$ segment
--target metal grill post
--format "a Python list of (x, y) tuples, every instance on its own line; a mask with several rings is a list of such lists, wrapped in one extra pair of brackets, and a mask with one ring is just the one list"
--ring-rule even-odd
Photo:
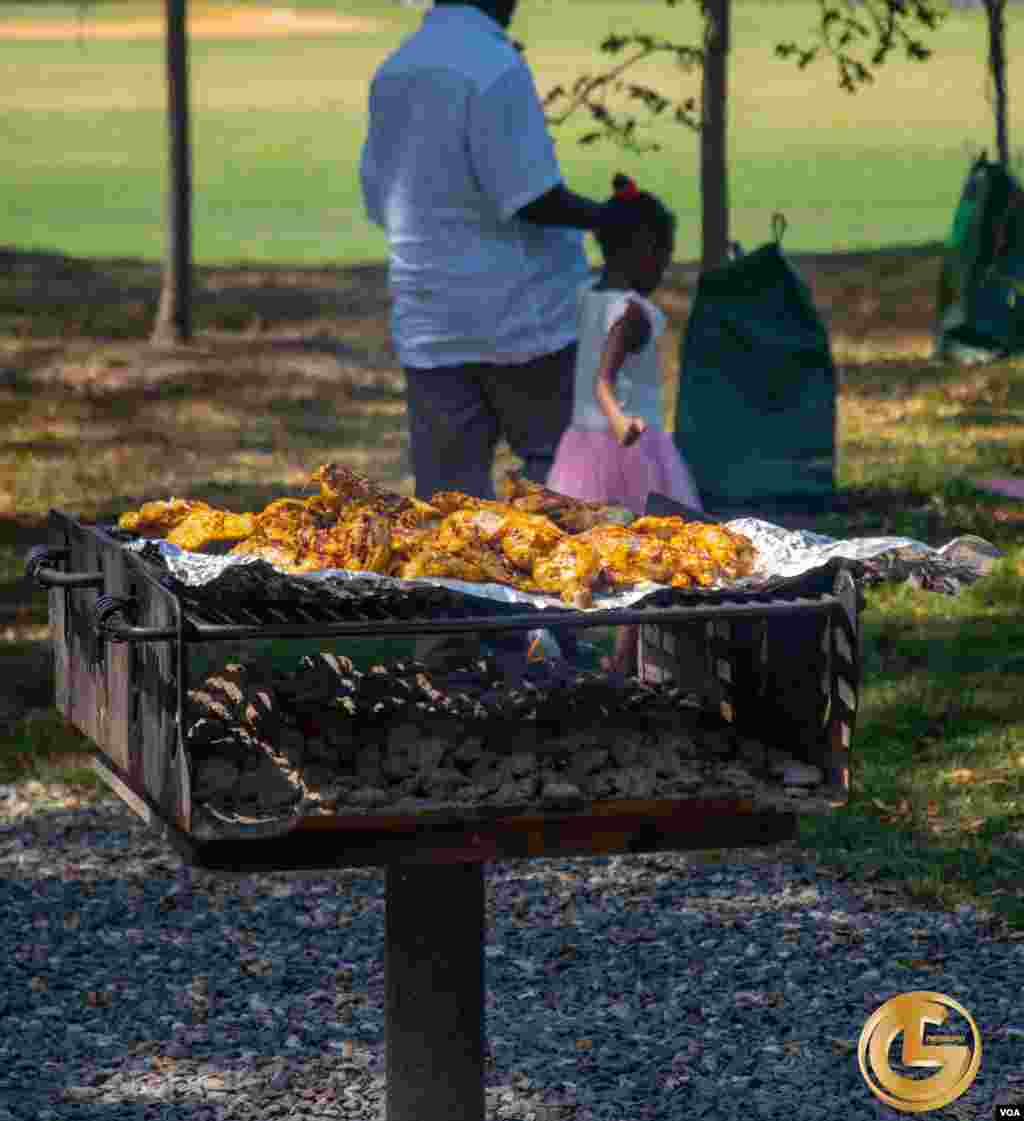
[(388, 865), (386, 872), (385, 966), (386, 1011), (386, 1121), (484, 1121), (484, 943), (485, 903), (483, 862), (442, 865)]

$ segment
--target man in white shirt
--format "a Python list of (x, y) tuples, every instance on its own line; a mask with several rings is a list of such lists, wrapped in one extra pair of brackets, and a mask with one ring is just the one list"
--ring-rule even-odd
[(406, 373), (410, 439), (417, 497), (427, 499), (437, 490), (458, 490), (484, 498), (494, 498), (491, 475), (495, 445), (504, 434), (531, 481), (545, 482), (559, 440), (571, 417), (576, 336), (576, 293), (590, 275), (582, 247), (583, 232), (616, 220), (615, 213), (566, 189), (530, 71), (505, 32), (518, 0), (435, 1), (422, 24), (378, 69), (370, 90), (368, 135), (363, 149), (360, 176), (367, 213), (389, 236), (394, 346)]

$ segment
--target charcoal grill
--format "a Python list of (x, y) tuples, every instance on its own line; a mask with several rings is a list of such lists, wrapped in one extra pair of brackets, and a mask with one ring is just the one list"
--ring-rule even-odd
[(833, 805), (845, 804), (850, 782), (850, 748), (859, 686), (859, 594), (851, 574), (837, 562), (755, 593), (658, 593), (632, 608), (600, 611), (499, 609), (431, 586), (400, 593), (324, 598), (213, 600), (175, 585), (145, 557), (128, 550), (115, 530), (51, 511), (48, 545), (31, 551), (27, 574), (48, 590), (58, 710), (94, 742), (94, 767), (105, 782), (193, 866), (236, 872), (380, 865), (387, 868), (387, 1096), (389, 1121), (444, 1117), (450, 1121), (481, 1121), (483, 1114), (483, 863), (500, 859), (768, 845), (793, 838), (796, 814), (762, 810), (743, 798), (623, 800), (591, 803), (580, 810), (498, 814), (487, 820), (429, 820), (410, 815), (333, 815), (295, 818), (274, 836), (208, 839), (194, 831), (191, 776), (183, 740), (185, 704), (198, 644), (268, 638), (327, 639), (641, 624), (641, 678), (683, 681), (701, 709), (770, 743), (774, 739), (823, 772)]

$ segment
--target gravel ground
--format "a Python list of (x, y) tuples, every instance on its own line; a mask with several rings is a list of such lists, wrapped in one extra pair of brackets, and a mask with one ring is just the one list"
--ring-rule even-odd
[[(742, 1116), (796, 1120), (902, 1118), (867, 1092), (856, 1065), (856, 1041), (867, 1016), (888, 997), (917, 988), (956, 997), (974, 1016), (984, 1039), (980, 1075), (964, 1097), (936, 1117), (992, 1118), (996, 1104), (1024, 1102), (1024, 939), (1000, 938), (986, 917), (966, 907), (953, 914), (912, 909), (879, 887), (854, 889), (806, 864), (795, 848), (707, 863), (688, 854), (510, 862), (488, 867), (487, 1121), (655, 1121)], [(183, 869), (178, 857), (115, 802), (30, 808), (15, 788), (0, 790), (0, 1106), (0, 1120), (207, 1121), (246, 1119), (383, 1118), (384, 1054), (383, 981), (384, 878), (377, 869), (225, 878)]]

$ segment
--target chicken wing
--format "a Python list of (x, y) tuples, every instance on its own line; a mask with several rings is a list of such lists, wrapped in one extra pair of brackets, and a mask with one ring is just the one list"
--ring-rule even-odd
[(666, 540), (687, 530), (687, 527), (699, 523), (687, 522), (684, 518), (677, 516), (662, 517), (644, 516), (633, 521), (629, 527), (632, 532), (653, 536)]
[(414, 497), (404, 496), (381, 487), (374, 483), (367, 477), (344, 466), (331, 463), (320, 466), (310, 477), (310, 482), (320, 486), (320, 494), (309, 500), (308, 507), (319, 515), (349, 516), (364, 510), (401, 518), (405, 524), (414, 525), (438, 516), (440, 512), (430, 505)]
[(212, 509), (208, 504), (200, 501), (171, 498), (144, 503), (137, 511), (124, 512), (118, 519), (118, 528), (144, 536), (163, 537), (196, 511)]
[(251, 514), (237, 514), (222, 510), (207, 508), (195, 510), (168, 533), (165, 539), (170, 543), (192, 552), (210, 551), (215, 549), (226, 551), (228, 544), (235, 544), (252, 536), (257, 527), (256, 518)]
[(593, 600), (593, 590), (601, 574), (601, 568), (597, 552), (592, 545), (577, 536), (563, 535), (551, 551), (535, 560), (533, 567), (534, 581), (541, 590), (560, 595), (564, 602), (579, 608), (591, 607)]
[(258, 532), (229, 550), (231, 555), (247, 555), (256, 556), (284, 572), (303, 573), (313, 570), (316, 562), (302, 561), (300, 550), (296, 541), (286, 541), (272, 540)]
[(300, 530), (297, 538), (301, 563), (315, 562), (316, 568), (337, 568), (355, 571), (387, 573), (391, 557), (391, 524), (388, 518), (363, 510), (353, 517), (338, 521), (332, 526), (322, 528), (307, 526)]
[(502, 482), (501, 489), (503, 496), (510, 505), (523, 512), (545, 515), (565, 532), (579, 533), (606, 523), (628, 524), (633, 518), (632, 513), (621, 507), (584, 502), (558, 493), (524, 478), (511, 471)]
[(591, 545), (597, 554), (602, 577), (611, 585), (617, 587), (628, 587), (646, 580), (669, 585), (673, 574), (673, 558), (665, 543), (655, 537), (642, 535), (620, 526), (599, 526), (578, 535), (577, 539)]

